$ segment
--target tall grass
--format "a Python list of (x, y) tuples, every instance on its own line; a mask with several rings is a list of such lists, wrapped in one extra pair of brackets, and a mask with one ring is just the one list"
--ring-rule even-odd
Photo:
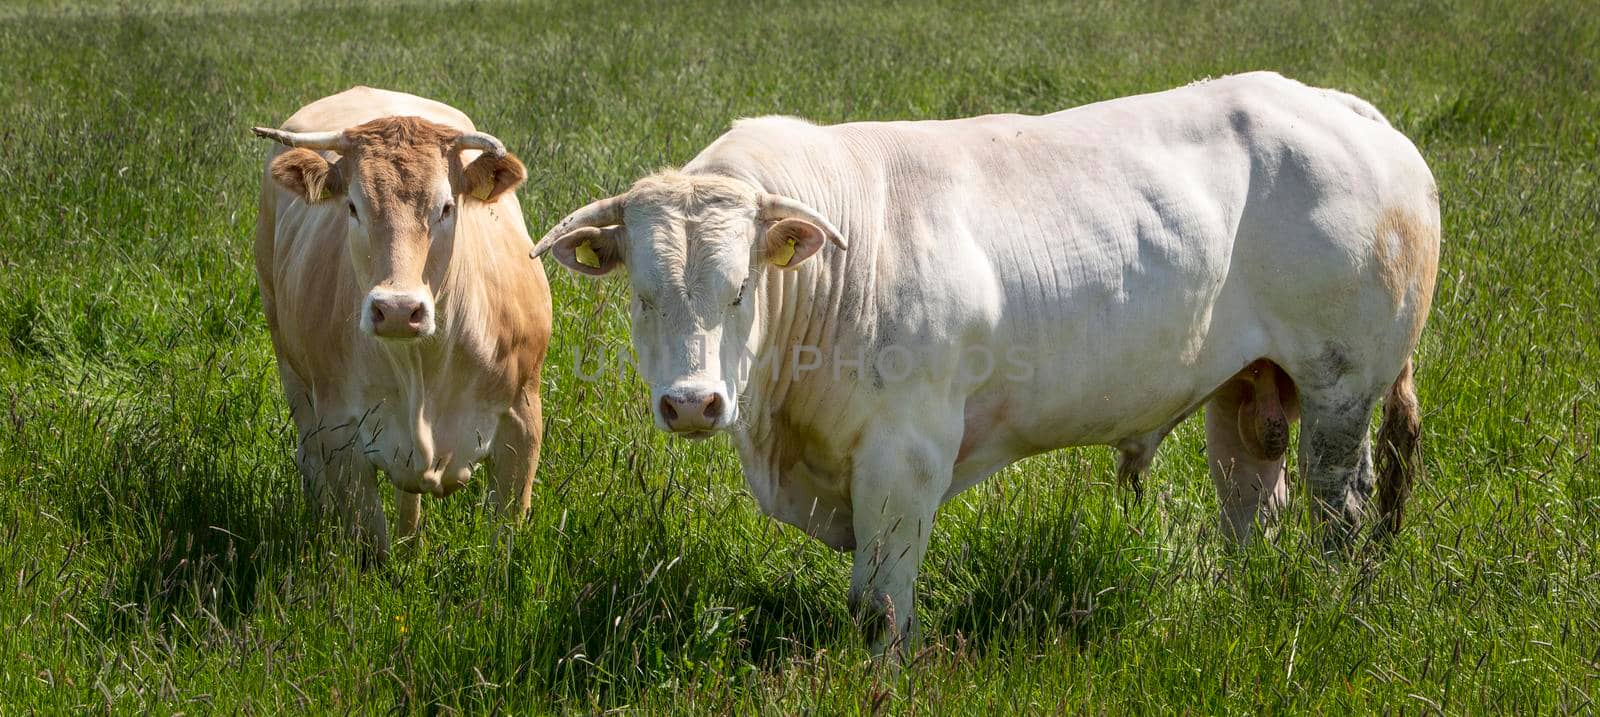
[[(1182, 3), (596, 3), (211, 2), (134, 4), (26, 0), (0, 14), (0, 434), (0, 712), (591, 711), (622, 707), (703, 712), (1260, 711), (1593, 712), (1600, 675), (1600, 474), (1596, 471), (1600, 206), (1600, 15), (1586, 2)], [(553, 274), (557, 333), (546, 375), (547, 447), (529, 523), (515, 531), (496, 528), (477, 489), (427, 504), (418, 554), (374, 570), (304, 508), (248, 253), (264, 146), (247, 128), (279, 121), (305, 102), (358, 83), (406, 90), (456, 104), (521, 155), (533, 177), (520, 193), (534, 235), (567, 210), (695, 153), (740, 116), (786, 112), (824, 122), (1044, 111), (1260, 67), (1367, 97), (1418, 143), (1442, 186), (1445, 240), (1435, 312), (1419, 355), (1427, 476), (1412, 497), (1412, 521), (1391, 554), (1333, 565), (1313, 557), (1302, 512), (1272, 538), (1236, 555), (1221, 549), (1199, 425), (1183, 425), (1162, 449), (1142, 503), (1118, 493), (1107, 449), (1061, 451), (1014, 466), (943, 509), (921, 582), (926, 647), (898, 677), (874, 669), (843, 608), (849, 560), (759, 515), (727, 443), (675, 443), (651, 432), (640, 385), (626, 376), (579, 382), (573, 360), (627, 342), (620, 285)]]

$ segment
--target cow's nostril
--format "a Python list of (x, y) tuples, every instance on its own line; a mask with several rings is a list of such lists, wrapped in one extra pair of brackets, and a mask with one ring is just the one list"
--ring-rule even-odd
[(703, 412), (703, 416), (708, 419), (714, 421), (718, 419), (722, 415), (724, 408), (724, 402), (720, 395), (712, 394), (707, 401)]
[(678, 415), (669, 398), (663, 397), (660, 403), (660, 410), (663, 417), (668, 423), (678, 420)]
[(418, 326), (422, 324), (425, 314), (423, 306), (419, 305), (410, 313), (409, 321), (412, 326)]
[(384, 314), (380, 306), (375, 302), (370, 305), (370, 317), (372, 324), (379, 325), (383, 323), (385, 318)]

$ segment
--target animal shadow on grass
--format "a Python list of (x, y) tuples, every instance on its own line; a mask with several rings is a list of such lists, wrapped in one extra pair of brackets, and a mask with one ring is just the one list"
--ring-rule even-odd
[[(1103, 494), (1117, 489), (1107, 485), (1055, 485), (1056, 480), (1006, 488), (1007, 497), (978, 496), (976, 512), (943, 535), (945, 546), (935, 545), (925, 564), (921, 604), (926, 637), (978, 654), (1019, 641), (1065, 637), (1082, 646), (1111, 636), (1138, 613), (1147, 597), (1170, 583), (1184, 565), (1162, 548), (1176, 538), (1160, 534), (1163, 519), (1147, 505), (1119, 509), (1113, 496)], [(1034, 508), (1016, 509), (1018, 500)]]
[(131, 393), (82, 399), (78, 405), (56, 412), (54, 426), (40, 426), (35, 438), (54, 434), (63, 474), (54, 488), (64, 512), (92, 547), (102, 551), (105, 609), (100, 630), (115, 631), (167, 620), (175, 613), (205, 612), (224, 625), (232, 625), (255, 608), (259, 581), (278, 565), (306, 552), (319, 533), (299, 493), (299, 482), (283, 457), (293, 453), (281, 444), (286, 434), (258, 381), (215, 377), (194, 386), (156, 380)]
[[(850, 561), (789, 529), (770, 534), (744, 520), (663, 502), (649, 495), (605, 498), (599, 510), (572, 514), (552, 542), (518, 544), (506, 561), (510, 591), (491, 598), (506, 605), (545, 605), (537, 619), (496, 626), (492, 645), (443, 646), (444, 675), (534, 686), (543, 693), (596, 695), (602, 704), (631, 702), (640, 692), (666, 685), (716, 684), (751, 671), (775, 673), (824, 651), (863, 645), (845, 607)], [(1153, 510), (1125, 516), (1113, 500), (1091, 496), (1100, 486), (1069, 492), (1051, 509), (1034, 513), (997, 507), (958, 524), (925, 564), (921, 609), (931, 622), (933, 640), (958, 642), (968, 650), (1002, 649), (1015, 641), (1065, 634), (1082, 645), (1112, 635), (1189, 562), (1159, 548), (1173, 539), (1134, 522), (1156, 523)], [(417, 686), (417, 699), (443, 698), (455, 683)], [(1030, 486), (1019, 493), (1037, 498), (1049, 486)], [(1002, 530), (983, 524), (991, 519), (1004, 521)], [(743, 526), (709, 531), (706, 526)]]
[[(794, 536), (757, 538), (705, 530), (704, 526), (719, 524), (718, 516), (691, 515), (649, 494), (608, 498), (597, 511), (573, 512), (559, 531), (530, 531), (506, 558), (505, 592), (493, 598), (507, 605), (541, 605), (537, 618), (495, 625), (492, 645), (447, 646), (433, 657), (444, 662), (443, 673), (468, 677), (480, 672), (489, 682), (529, 684), (545, 693), (598, 695), (603, 703), (628, 701), (641, 691), (674, 681), (682, 685), (778, 667), (790, 656), (819, 644), (833, 644), (842, 630), (854, 630), (843, 609), (843, 586), (829, 583), (840, 571), (827, 568), (828, 556)], [(423, 701), (449, 693), (458, 686), (442, 683), (416, 690)]]

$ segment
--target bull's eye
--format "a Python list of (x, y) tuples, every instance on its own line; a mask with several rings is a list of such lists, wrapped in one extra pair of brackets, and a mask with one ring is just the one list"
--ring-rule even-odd
[(449, 218), (453, 212), (454, 206), (454, 202), (446, 202), (442, 207), (440, 212), (439, 221), (443, 221)]
[(737, 295), (731, 303), (732, 306), (739, 306), (742, 302), (748, 282), (748, 280), (740, 285)]
[(358, 220), (357, 210), (355, 205), (353, 201), (347, 203), (348, 210), (351, 218)]

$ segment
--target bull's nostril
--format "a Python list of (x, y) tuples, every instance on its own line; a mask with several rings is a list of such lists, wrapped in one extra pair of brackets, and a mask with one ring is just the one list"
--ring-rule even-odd
[(678, 420), (678, 414), (667, 397), (662, 397), (660, 404), (660, 410), (663, 417), (668, 423)]
[(718, 419), (722, 415), (724, 408), (724, 403), (720, 395), (712, 394), (707, 401), (703, 411), (703, 416), (708, 419), (714, 421)]
[(381, 325), (384, 321), (385, 317), (383, 312), (379, 305), (375, 302), (370, 305), (369, 310), (371, 322), (375, 325)]
[(410, 313), (409, 321), (412, 326), (420, 326), (423, 322), (425, 314), (423, 306), (419, 305)]

